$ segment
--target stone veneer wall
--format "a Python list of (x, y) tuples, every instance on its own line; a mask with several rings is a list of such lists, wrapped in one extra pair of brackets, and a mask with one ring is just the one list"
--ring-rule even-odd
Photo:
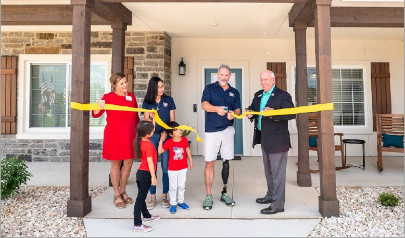
[[(171, 95), (171, 37), (165, 32), (126, 32), (126, 37), (125, 56), (130, 56), (134, 57), (134, 74), (133, 91), (137, 98), (138, 105), (142, 105), (143, 99), (145, 95), (149, 79), (154, 76), (158, 76), (164, 80), (167, 94)], [(1, 32), (1, 56), (17, 56), (20, 54), (71, 54), (72, 50), (72, 32)], [(15, 135), (0, 135), (0, 158), (8, 157), (17, 155), (28, 161), (70, 161), (70, 145), (69, 140), (17, 140)], [(91, 34), (91, 54), (112, 54), (112, 32), (104, 31), (93, 31)], [(89, 151), (90, 161), (105, 161), (101, 158), (102, 140), (90, 140), (90, 147)]]
[[(154, 76), (158, 76), (164, 80), (167, 94), (171, 95), (171, 38), (166, 32), (126, 32), (126, 44), (125, 55), (134, 57), (134, 76), (133, 89), (139, 104), (145, 96), (148, 80)], [(20, 54), (71, 54), (72, 50), (72, 32), (1, 32), (1, 56), (17, 56)], [(91, 32), (91, 54), (112, 54), (112, 32), (101, 31)]]
[[(0, 143), (2, 147), (2, 158), (11, 157), (15, 155), (21, 157), (19, 158), (30, 162), (34, 161), (35, 162), (41, 161), (52, 162), (70, 162), (70, 140), (55, 140), (33, 139), (16, 139), (14, 135), (2, 135), (0, 138)], [(102, 148), (102, 140), (90, 140), (89, 147), (89, 161), (94, 162), (107, 161), (101, 158)]]

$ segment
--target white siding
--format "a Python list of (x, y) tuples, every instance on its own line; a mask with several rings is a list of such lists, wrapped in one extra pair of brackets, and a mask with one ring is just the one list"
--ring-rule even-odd
[[(230, 65), (245, 65), (245, 76), (243, 80), (249, 81), (243, 83), (244, 97), (242, 101), (242, 108), (250, 104), (253, 94), (260, 89), (259, 76), (260, 72), (266, 69), (266, 62), (287, 62), (287, 90), (292, 93), (293, 81), (292, 68), (295, 64), (294, 40), (267, 40), (245, 39), (208, 39), (172, 38), (172, 94), (177, 104), (176, 117), (180, 122), (186, 123), (198, 129), (201, 135), (204, 135), (203, 117), (200, 100), (202, 91), (203, 77), (202, 70), (204, 66), (217, 66), (221, 63), (226, 63)], [(354, 138), (366, 140), (365, 150), (367, 156), (376, 156), (376, 135), (372, 131), (370, 67), (371, 62), (389, 62), (391, 75), (392, 113), (404, 113), (404, 45), (402, 40), (332, 40), (332, 65), (361, 65), (366, 67), (365, 97), (368, 102), (366, 106), (368, 127), (364, 128), (352, 128), (348, 130), (344, 128), (337, 128), (345, 133), (344, 138)], [(253, 125), (245, 119), (244, 126), (244, 155), (261, 155), (259, 146), (251, 150), (251, 145), (253, 130)], [(296, 128), (293, 120), (290, 124), (290, 131), (292, 135), (292, 148), (289, 155), (298, 155)], [(307, 50), (308, 64), (315, 64), (315, 44), (313, 40), (307, 40)], [(182, 56), (187, 66), (186, 76), (178, 76), (178, 66)], [(361, 156), (361, 146), (351, 146), (350, 155)], [(201, 154), (203, 150), (202, 143), (198, 143), (198, 149), (193, 142), (192, 151), (196, 154)], [(192, 104), (198, 104), (198, 113), (192, 112)]]

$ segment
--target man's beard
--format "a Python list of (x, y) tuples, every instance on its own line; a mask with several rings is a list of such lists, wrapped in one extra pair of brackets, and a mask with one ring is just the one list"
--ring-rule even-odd
[(220, 83), (222, 86), (226, 86), (228, 83), (226, 81), (222, 81), (221, 79)]

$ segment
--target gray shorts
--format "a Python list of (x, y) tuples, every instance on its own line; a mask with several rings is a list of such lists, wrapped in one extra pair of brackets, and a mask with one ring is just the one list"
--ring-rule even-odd
[(224, 130), (216, 132), (205, 132), (205, 155), (204, 159), (208, 162), (217, 160), (218, 151), (220, 151), (221, 157), (224, 160), (232, 160), (234, 157), (234, 140), (235, 130), (233, 126), (229, 126)]

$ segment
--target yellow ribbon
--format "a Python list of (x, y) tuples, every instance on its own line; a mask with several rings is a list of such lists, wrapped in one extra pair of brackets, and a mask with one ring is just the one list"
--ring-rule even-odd
[[(293, 114), (308, 113), (329, 110), (333, 110), (333, 103), (327, 103), (323, 104), (319, 104), (308, 106), (303, 106), (291, 108), (287, 108), (281, 109), (258, 112), (253, 111), (249, 112), (244, 112), (243, 114), (239, 115), (232, 113), (233, 116), (238, 119), (242, 119), (246, 114), (260, 115), (265, 116), (272, 116)], [(135, 108), (123, 106), (114, 105), (110, 104), (105, 104), (105, 108), (103, 110), (129, 111), (136, 112), (146, 112), (155, 113), (155, 119), (156, 123), (166, 129), (175, 129), (170, 127), (161, 120), (156, 110), (152, 110), (139, 108)], [(98, 103), (84, 104), (75, 102), (71, 102), (71, 108), (84, 111), (95, 110), (101, 110)], [(183, 130), (189, 130), (195, 132), (197, 136), (197, 141), (202, 142), (204, 141), (199, 137), (199, 135), (197, 131), (191, 127), (186, 125), (181, 125), (175, 128)]]
[(293, 114), (308, 113), (322, 111), (329, 110), (333, 110), (333, 103), (327, 103), (323, 104), (319, 104), (307, 106), (303, 106), (291, 108), (287, 108), (274, 110), (270, 110), (259, 112), (252, 111), (250, 112), (244, 112), (244, 113), (240, 115), (232, 114), (235, 118), (241, 119), (247, 114), (259, 115), (266, 116), (273, 116), (284, 115)]
[[(159, 125), (166, 129), (173, 129), (163, 122), (159, 116), (156, 110), (152, 110), (139, 108), (135, 108), (110, 104), (105, 104), (105, 105), (104, 109), (101, 109), (98, 103), (84, 104), (79, 103), (75, 102), (71, 102), (71, 108), (83, 111), (96, 110), (110, 110), (121, 111), (142, 112), (146, 112), (155, 113), (155, 122)], [(197, 141), (199, 142), (203, 142), (203, 141), (199, 136), (198, 132), (196, 130), (189, 126), (185, 125), (181, 125), (175, 128), (183, 130), (189, 130), (195, 132), (197, 136)]]

